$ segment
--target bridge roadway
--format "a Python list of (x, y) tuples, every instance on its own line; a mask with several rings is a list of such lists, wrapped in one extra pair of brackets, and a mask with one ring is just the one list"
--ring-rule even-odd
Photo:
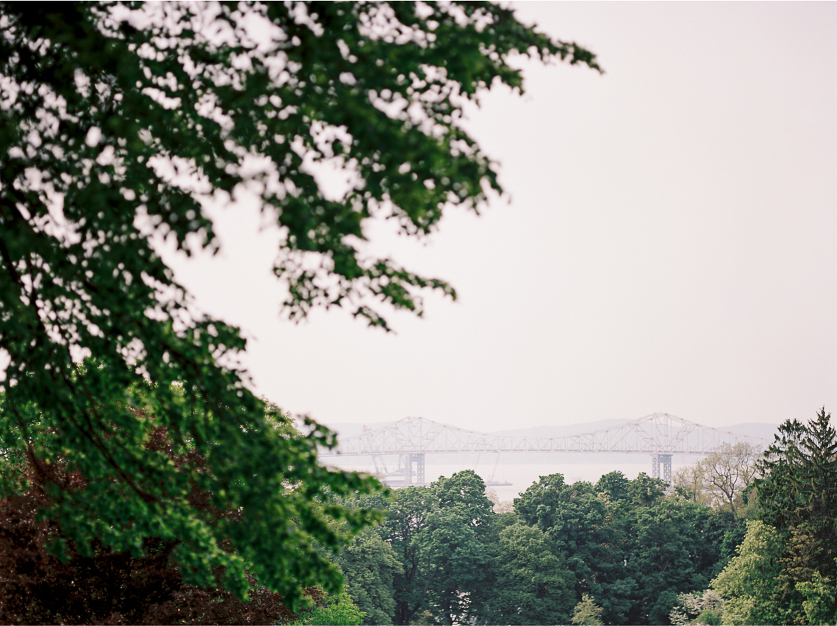
[(724, 445), (746, 441), (766, 448), (771, 442), (766, 439), (742, 435), (706, 426), (664, 413), (655, 413), (610, 428), (560, 437), (517, 437), (487, 434), (462, 429), (418, 417), (408, 417), (381, 428), (368, 430), (358, 435), (339, 441), (338, 447), (332, 450), (321, 449), (320, 457), (336, 456), (399, 455), (407, 484), (425, 482), (425, 455), (442, 453), (511, 452), (644, 453), (652, 456), (652, 476), (671, 482), (671, 459), (674, 454), (706, 455), (720, 449)]

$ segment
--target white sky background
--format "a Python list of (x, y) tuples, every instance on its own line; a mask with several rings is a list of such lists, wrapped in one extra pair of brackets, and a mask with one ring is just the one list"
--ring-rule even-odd
[(258, 391), (288, 410), (308, 413), (323, 423), (390, 421), (413, 415), (484, 431), (615, 418), (634, 419), (660, 410), (711, 426), (812, 418), (820, 406), (837, 411), (837, 156), (837, 3), (522, 3), (517, 15), (557, 38), (576, 41), (596, 52), (606, 74), (579, 67), (525, 63), (527, 93), (521, 98), (501, 89), (483, 97), (482, 109), (470, 112), (467, 125), (484, 149), (501, 163), (501, 180), (512, 201), (495, 201), (480, 217), (452, 212), (426, 246), (401, 239), (379, 243), (410, 268), (449, 280), (460, 293), (455, 303), (428, 294), (424, 321), (400, 313), (388, 316), (397, 335), (370, 329), (343, 310), (319, 311), (299, 326), (279, 318), (284, 289), (270, 274), (276, 243), (275, 229), (260, 232), (257, 206), (244, 202), (217, 215), (223, 250), (217, 259), (174, 263), (178, 278), (193, 292), (201, 309), (241, 326), (250, 340), (245, 360)]

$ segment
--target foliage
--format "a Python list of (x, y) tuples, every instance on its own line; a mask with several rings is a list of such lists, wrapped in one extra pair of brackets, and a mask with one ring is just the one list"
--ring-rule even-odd
[(486, 489), (486, 496), (493, 504), (493, 511), (500, 514), (507, 513), (512, 513), (514, 510), (513, 502), (508, 500), (501, 500), (495, 489)]
[(707, 489), (715, 501), (721, 503), (739, 516), (743, 516), (746, 503), (742, 496), (754, 480), (756, 471), (756, 460), (760, 452), (759, 448), (754, 444), (743, 442), (733, 444), (723, 444), (720, 449), (710, 454), (699, 463), (702, 470)]
[(823, 407), (812, 422), (803, 424), (796, 420), (786, 422), (779, 427), (775, 440), (758, 464), (761, 478), (756, 481), (761, 508), (761, 517), (767, 523), (779, 529), (804, 528), (813, 535), (812, 540), (819, 540), (826, 551), (818, 557), (818, 565), (832, 568), (837, 544), (834, 540), (837, 529), (837, 434), (830, 423), (830, 416)]
[(718, 508), (725, 508), (739, 517), (745, 517), (749, 502), (746, 495), (754, 481), (756, 473), (756, 461), (759, 455), (759, 446), (745, 442), (741, 442), (734, 444), (723, 444), (720, 449), (710, 454), (704, 459), (692, 465), (677, 470), (674, 474), (672, 482), (678, 492), (684, 497), (700, 503)]
[(657, 502), (665, 494), (666, 484), (661, 479), (655, 478), (651, 478), (642, 471), (637, 478), (631, 482), (630, 494), (631, 494), (634, 504), (638, 506), (650, 506)]
[(608, 623), (665, 623), (679, 593), (706, 586), (719, 567), (722, 541), (728, 526), (726, 519), (702, 505), (676, 496), (666, 496), (661, 481), (642, 474), (635, 480), (629, 480), (617, 471), (602, 477), (595, 487), (587, 483), (565, 484), (561, 474), (543, 477), (515, 501), (516, 510), (523, 521), (542, 530), (549, 538), (555, 554), (564, 560), (575, 577), (576, 602), (586, 594), (600, 598), (603, 620)]
[[(175, 623), (258, 624), (294, 618), (279, 594), (255, 584), (248, 602), (243, 602), (229, 592), (186, 585), (176, 563), (169, 558), (177, 546), (175, 542), (152, 537), (132, 549), (117, 551), (107, 549), (100, 540), (82, 547), (52, 520), (38, 516), (38, 510), (50, 506), (49, 485), (61, 484), (68, 491), (83, 488), (87, 481), (78, 473), (56, 464), (37, 469), (25, 463), (20, 467), (28, 486), (25, 492), (5, 500), (0, 512), (0, 602), (3, 623), (113, 623), (146, 624)], [(189, 495), (190, 504), (217, 524), (231, 516), (213, 507), (209, 495), (194, 487)], [(159, 427), (151, 431), (147, 446), (161, 450), (177, 465), (188, 460), (173, 455), (165, 430)], [(316, 590), (306, 590), (306, 595), (318, 598)], [(49, 551), (59, 549), (62, 559)]]
[(333, 562), (340, 568), (343, 575), (345, 591), (366, 617), (367, 623), (378, 624), (391, 623), (395, 610), (395, 603), (393, 581), (395, 574), (402, 573), (403, 568), (396, 558), (391, 546), (382, 540), (376, 529), (366, 528), (357, 535), (352, 542), (341, 552), (333, 557)]
[(777, 584), (782, 593), (779, 603), (798, 620), (803, 620), (808, 612), (819, 615), (830, 612), (831, 600), (821, 593), (821, 580), (837, 581), (837, 434), (830, 422), (830, 416), (823, 407), (813, 421), (803, 424), (795, 420), (786, 422), (780, 426), (775, 440), (758, 464), (761, 477), (756, 483), (762, 519), (782, 533), (786, 547)]
[(601, 617), (603, 609), (595, 603), (594, 598), (588, 594), (584, 594), (581, 599), (574, 608), (571, 623), (578, 625), (599, 625), (603, 624)]
[(435, 506), (432, 490), (428, 487), (409, 487), (397, 491), (388, 511), (387, 517), (382, 527), (385, 539), (391, 546), (403, 570), (394, 576), (394, 586), (396, 606), (394, 624), (409, 624), (414, 616), (426, 609), (427, 601), (424, 591), (428, 583), (427, 579), (426, 562), (422, 557), (420, 536), (426, 527), (426, 519)]
[[(386, 509), (386, 521), (378, 528), (365, 530), (354, 543), (360, 547), (362, 537), (376, 533), (390, 547), (400, 566), (393, 576), (389, 596), (385, 577), (372, 572), (387, 551), (378, 547), (354, 553), (352, 548), (334, 558), (344, 571), (347, 588), (364, 611), (371, 605), (381, 609), (391, 596), (396, 606), (388, 619), (397, 624), (452, 623), (498, 623), (521, 624), (570, 623), (574, 609), (586, 596), (598, 599), (598, 620), (607, 623), (666, 623), (680, 592), (707, 587), (712, 575), (724, 566), (723, 546), (733, 513), (716, 510), (662, 491), (660, 481), (641, 476), (633, 481), (616, 472), (603, 477), (596, 486), (583, 482), (567, 485), (560, 474), (542, 477), (515, 501), (516, 512), (497, 513), (486, 495), (484, 483), (473, 471), (464, 471), (426, 486), (396, 490), (389, 501), (379, 495), (365, 495), (346, 500), (348, 506)], [(376, 599), (369, 594), (370, 604), (361, 604), (357, 588), (378, 589)], [(719, 607), (707, 602), (706, 609), (719, 614)], [(714, 619), (707, 612), (702, 619)]]
[(791, 619), (792, 611), (782, 606), (781, 593), (776, 586), (776, 580), (781, 572), (781, 559), (784, 553), (785, 541), (776, 529), (760, 521), (748, 521), (746, 537), (739, 547), (737, 555), (711, 583), (711, 587), (724, 598), (723, 617), (723, 624), (774, 624), (797, 623)]
[(568, 566), (576, 576), (576, 591), (579, 596), (585, 592), (589, 592), (591, 583), (597, 579), (596, 572), (620, 558), (611, 548), (614, 528), (608, 523), (608, 506), (604, 499), (599, 498), (590, 483), (580, 482), (569, 485), (565, 484), (562, 474), (555, 474), (541, 478), (539, 482), (531, 486), (514, 501), (516, 511), (525, 522), (540, 529), (549, 535), (558, 551), (564, 553)]
[(692, 621), (702, 624), (720, 624), (723, 610), (723, 599), (714, 590), (708, 589), (701, 593), (682, 593), (677, 595), (677, 602), (672, 609), (669, 615), (670, 622), (674, 625), (688, 624)]
[(632, 490), (632, 482), (619, 471), (615, 471), (601, 476), (595, 487), (596, 492), (606, 494), (609, 501), (614, 502), (631, 499)]
[(830, 415), (823, 409), (807, 425), (791, 419), (781, 425), (773, 443), (756, 465), (759, 476), (754, 482), (759, 504), (760, 521), (748, 523), (747, 533), (735, 556), (711, 584), (725, 597), (723, 623), (821, 623), (834, 621), (837, 616), (837, 604), (832, 583), (837, 575), (835, 548), (837, 533), (837, 435), (830, 423)]
[(711, 498), (707, 492), (705, 486), (705, 481), (703, 469), (700, 463), (695, 463), (675, 470), (672, 475), (672, 485), (680, 497), (709, 506)]
[(470, 469), (432, 483), (430, 487), (410, 487), (397, 492), (384, 525), (385, 539), (390, 542), (404, 572), (395, 576), (396, 603), (395, 622), (399, 624), (411, 623), (412, 618), (426, 609), (437, 623), (462, 622), (474, 610), (471, 595), (465, 591), (475, 590), (485, 579), (488, 554), (482, 537), (488, 532), (494, 504), (485, 496), (485, 482)]
[[(219, 249), (206, 202), (228, 204), (243, 193), (255, 194), (282, 236), (273, 271), (288, 285), (287, 312), (302, 317), (314, 306), (347, 306), (353, 315), (385, 328), (380, 304), (421, 312), (420, 289), (432, 288), (454, 296), (451, 286), (369, 254), (364, 234), (369, 222), (391, 218), (409, 235), (421, 236), (435, 229), (446, 207), (478, 208), (490, 190), (500, 191), (493, 163), (458, 125), (462, 105), (496, 82), (521, 89), (522, 75), (507, 62), (517, 53), (596, 66), (593, 55), (577, 46), (553, 40), (517, 22), (510, 10), (486, 3), (69, 3), (40, 5), (0, 4), (0, 356), (2, 380), (0, 496), (13, 497), (24, 489), (14, 462), (25, 454), (37, 471), (59, 464), (85, 481), (78, 489), (50, 481), (48, 515), (84, 555), (95, 550), (143, 553), (150, 538), (175, 545), (171, 555), (189, 583), (212, 585), (220, 568), (223, 585), (244, 599), (250, 586), (246, 571), (296, 606), (304, 588), (318, 582), (335, 591), (340, 576), (317, 548), (335, 549), (372, 518), (325, 503), (329, 496), (376, 489), (375, 480), (325, 469), (316, 462), (317, 447), (334, 445), (334, 434), (309, 421), (307, 437), (290, 436), (271, 427), (236, 358), (246, 345), (238, 330), (197, 310), (152, 243), (162, 237), (187, 254), (200, 247)], [(157, 425), (166, 428), (178, 453), (193, 451), (202, 461), (173, 466), (163, 454), (143, 444)], [(214, 524), (187, 499), (193, 485), (210, 494), (215, 509), (241, 513)], [(338, 198), (318, 182), (318, 172), (330, 165), (348, 173), (351, 183)], [(127, 410), (139, 401), (126, 391), (143, 385), (145, 415)], [(85, 355), (92, 359), (79, 371), (76, 362)]]
[(462, 591), (475, 589), (485, 580), (489, 557), (484, 543), (480, 541), (480, 529), (473, 526), (457, 510), (444, 509), (428, 516), (428, 524), (420, 539), (422, 558), (427, 575), (426, 594), (430, 612), (437, 623), (450, 624), (460, 623), (472, 613), (474, 608), (471, 595)]
[(696, 617), (695, 624), (711, 626), (719, 626), (723, 623), (722, 618), (722, 613), (709, 609), (705, 609)]
[(808, 624), (831, 624), (837, 622), (837, 590), (831, 580), (822, 576), (819, 572), (814, 572), (810, 581), (796, 583), (796, 589), (804, 596), (803, 607)]
[(746, 521), (738, 519), (738, 523), (734, 525), (728, 525), (723, 535), (723, 539), (721, 545), (721, 561), (723, 566), (735, 556), (738, 546), (742, 543), (747, 531)]
[(490, 548), (492, 571), (491, 584), (486, 588), (487, 598), (481, 601), (480, 614), (487, 623), (532, 624), (555, 624), (568, 623), (570, 612), (577, 599), (574, 592), (575, 576), (568, 568), (562, 556), (556, 552), (549, 539), (540, 529), (525, 525), (519, 520), (500, 531), (497, 543)]
[[(717, 545), (720, 541), (720, 536), (716, 535), (715, 542), (706, 542), (710, 520), (710, 513), (706, 508), (691, 502), (679, 502), (665, 499), (652, 506), (636, 510), (633, 524), (635, 535), (629, 559), (638, 593), (634, 598), (629, 618), (634, 623), (664, 623), (677, 599), (677, 592), (705, 586), (709, 581), (709, 573), (718, 555)], [(716, 549), (706, 554), (707, 543)]]
[(364, 619), (365, 615), (355, 604), (347, 593), (342, 592), (335, 598), (328, 598), (318, 603), (313, 607), (301, 613), (301, 615), (291, 623), (307, 626), (355, 626), (366, 623)]

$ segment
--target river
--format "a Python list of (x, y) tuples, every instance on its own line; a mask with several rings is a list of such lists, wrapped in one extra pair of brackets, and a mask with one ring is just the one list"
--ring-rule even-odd
[[(501, 455), (499, 462), (494, 454), (478, 455), (463, 454), (461, 462), (455, 463), (449, 454), (435, 460), (433, 455), (428, 455), (425, 473), (426, 481), (431, 482), (443, 476), (448, 477), (457, 472), (467, 469), (474, 469), (497, 494), (501, 501), (511, 501), (542, 476), (557, 473), (563, 474), (566, 483), (581, 481), (597, 482), (601, 476), (619, 470), (629, 479), (634, 479), (642, 472), (651, 473), (651, 455), (562, 455), (551, 459), (547, 462), (539, 460), (532, 462), (505, 462)], [(328, 463), (349, 470), (377, 473), (372, 457), (344, 457), (337, 462), (332, 458), (328, 459)], [(672, 471), (693, 464), (702, 457), (676, 455), (672, 460)], [(396, 457), (385, 457), (392, 467), (397, 465)]]

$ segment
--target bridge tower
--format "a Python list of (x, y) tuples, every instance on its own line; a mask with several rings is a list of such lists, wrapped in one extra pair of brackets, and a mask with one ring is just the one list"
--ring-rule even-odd
[(672, 454), (660, 453), (656, 453), (652, 455), (652, 478), (662, 478), (663, 481), (669, 484), (671, 483), (671, 466)]
[[(416, 484), (421, 485), (425, 484), (425, 453), (410, 453), (408, 454), (402, 454), (400, 460), (400, 465), (402, 466), (404, 474), (404, 481), (406, 485)], [(415, 463), (415, 474), (413, 471)], [(415, 476), (415, 481), (413, 480), (413, 476)]]

